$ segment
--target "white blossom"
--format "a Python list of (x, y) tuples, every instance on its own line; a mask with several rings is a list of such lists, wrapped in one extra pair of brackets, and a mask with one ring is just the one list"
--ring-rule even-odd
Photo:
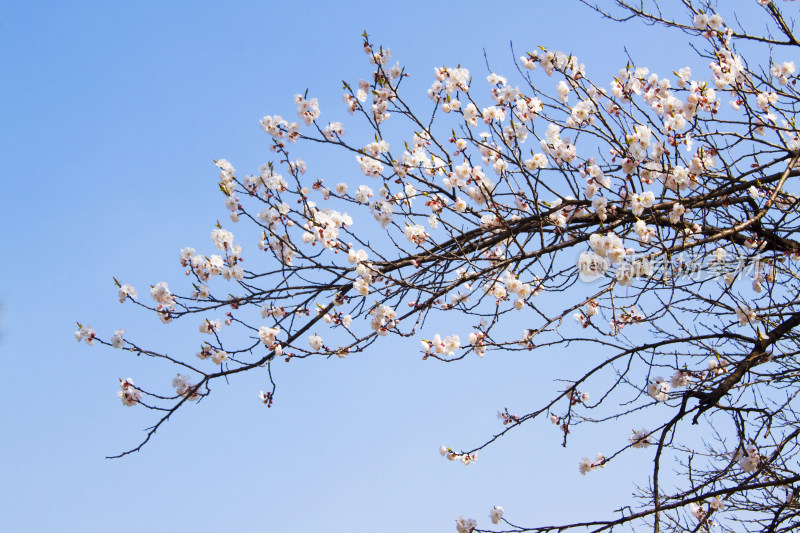
[(651, 438), (651, 433), (644, 429), (634, 430), (632, 435), (628, 438), (634, 448), (644, 448), (649, 446), (653, 444)]
[(477, 527), (477, 522), (473, 519), (468, 519), (462, 516), (456, 520), (456, 525), (457, 533), (472, 533)]
[(130, 377), (124, 380), (120, 380), (120, 389), (117, 393), (124, 406), (130, 407), (140, 403), (142, 396), (141, 391), (134, 387), (134, 382)]
[(112, 347), (119, 349), (123, 347), (124, 343), (123, 337), (125, 333), (126, 329), (116, 329), (114, 333), (110, 340)]
[(668, 396), (671, 389), (670, 384), (661, 377), (656, 377), (648, 384), (647, 391), (650, 396), (660, 402), (667, 400), (669, 396)]
[(129, 297), (134, 300), (138, 299), (138, 295), (133, 285), (127, 284), (122, 284), (119, 288), (118, 294), (120, 303), (122, 303)]
[(316, 351), (320, 351), (323, 347), (323, 341), (320, 336), (316, 334), (308, 337), (308, 343), (311, 350)]
[(582, 458), (579, 463), (579, 471), (583, 476), (588, 472), (594, 471), (600, 468), (605, 468), (605, 458), (602, 454), (598, 453), (594, 460), (587, 457)]
[(740, 304), (735, 308), (736, 315), (740, 325), (745, 325), (756, 320), (757, 316), (755, 311), (751, 309), (746, 305)]
[(503, 507), (499, 506), (494, 506), (490, 511), (490, 519), (493, 524), (498, 524), (501, 522), (504, 512)]
[(745, 448), (743, 453), (740, 451), (739, 465), (744, 472), (751, 473), (755, 472), (758, 468), (761, 458), (759, 454), (758, 449), (755, 445), (751, 444)]
[(265, 326), (261, 326), (259, 329), (259, 338), (264, 345), (269, 347), (276, 342), (276, 337), (280, 334), (280, 329), (276, 327), (272, 328)]

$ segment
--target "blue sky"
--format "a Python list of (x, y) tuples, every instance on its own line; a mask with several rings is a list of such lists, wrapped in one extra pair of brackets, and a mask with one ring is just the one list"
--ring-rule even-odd
[[(448, 463), (437, 454), (441, 443), (466, 448), (500, 428), (494, 413), (505, 406), (520, 413), (557, 387), (550, 372), (589, 355), (564, 352), (509, 355), (445, 366), (421, 361), (415, 343), (340, 361), (300, 361), (280, 370), (278, 402), (268, 411), (256, 399), (264, 376), (247, 376), (215, 390), (215, 396), (177, 415), (141, 453), (114, 462), (103, 458), (133, 446), (153, 419), (144, 409), (124, 408), (116, 398), (117, 378), (166, 375), (170, 369), (109, 349), (76, 344), (72, 336), (77, 319), (107, 335), (119, 326), (167, 351), (196, 350), (195, 325), (165, 327), (132, 307), (118, 305), (112, 275), (144, 289), (157, 281), (181, 282), (177, 253), (184, 246), (207, 247), (213, 223), (227, 216), (216, 188), (214, 159), (224, 157), (248, 173), (269, 159), (268, 138), (257, 125), (265, 114), (293, 115), (292, 96), (308, 87), (327, 113), (347, 117), (340, 99), (342, 78), (353, 83), (369, 74), (359, 36), (366, 28), (373, 42), (388, 45), (411, 74), (409, 84), (422, 104), (435, 66), (461, 64), (484, 77), (483, 50), (498, 73), (512, 75), (510, 41), (519, 52), (542, 45), (575, 53), (604, 84), (626, 62), (625, 48), (661, 73), (686, 65), (688, 60), (667, 61), (657, 34), (634, 25), (609, 25), (576, 3), (526, 2), (492, 9), (479, 2), (205, 2), (5, 1), (0, 5), (0, 99), (2, 171), (6, 250), (0, 266), (1, 337), (0, 408), (0, 515), (6, 531), (218, 531), (262, 532), (361, 531), (403, 532), (454, 531), (453, 520), (463, 513), (486, 527), (491, 506), (503, 505), (511, 521), (528, 524), (610, 509), (625, 501), (632, 487), (628, 473), (647, 468), (647, 461), (631, 460), (625, 475), (607, 469), (582, 479), (576, 466), (581, 456), (596, 454), (607, 435), (590, 431), (576, 436), (568, 449), (559, 447), (557, 431), (545, 421), (530, 423), (488, 451), (470, 468)], [(324, 170), (345, 179), (358, 171), (354, 163)], [(682, 44), (669, 52), (679, 58)]]

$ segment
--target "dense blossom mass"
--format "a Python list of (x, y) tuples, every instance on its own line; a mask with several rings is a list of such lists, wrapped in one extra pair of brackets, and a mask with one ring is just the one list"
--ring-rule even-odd
[[(800, 489), (797, 406), (800, 309), (800, 205), (797, 195), (800, 153), (798, 73), (793, 57), (800, 43), (776, 2), (759, 0), (748, 7), (759, 24), (734, 20), (705, 1), (687, 1), (673, 14), (618, 1), (611, 11), (594, 7), (601, 17), (641, 19), (691, 39), (698, 57), (675, 59), (674, 71), (657, 73), (631, 60), (611, 76), (597, 77), (573, 54), (541, 47), (519, 56), (517, 77), (451, 65), (435, 67), (423, 87), (413, 87), (405, 68), (364, 33), (363, 48), (372, 69), (364, 79), (344, 84), (343, 102), (323, 103), (308, 92), (294, 96), (296, 116), (267, 115), (260, 120), (276, 157), (248, 175), (218, 158), (219, 188), (230, 223), (216, 223), (206, 251), (183, 247), (177, 259), (189, 283), (154, 282), (147, 301), (131, 284), (117, 282), (119, 300), (147, 308), (166, 324), (193, 314), (202, 341), (195, 358), (180, 359), (137, 345), (119, 328), (106, 340), (81, 323), (74, 338), (165, 360), (176, 366), (177, 376), (145, 388), (121, 379), (118, 395), (124, 405), (157, 409), (162, 415), (135, 452), (180, 408), (210, 394), (209, 383), (242, 371), (261, 372), (267, 385), (257, 396), (267, 406), (274, 405), (276, 365), (304, 358), (345, 358), (391, 338), (415, 337), (421, 358), (451, 362), (468, 357), (490, 358), (511, 351), (570, 351), (582, 345), (580, 364), (565, 364), (553, 398), (524, 414), (498, 413), (503, 427), (484, 443), (462, 450), (441, 446), (444, 458), (470, 465), (493, 441), (538, 418), (550, 419), (563, 446), (582, 425), (604, 423), (617, 435), (612, 448), (576, 461), (583, 476), (622, 461), (628, 453), (651, 454), (654, 466), (624, 514), (590, 523), (598, 532), (622, 524), (647, 524), (655, 530), (705, 531), (714, 526), (785, 532), (800, 525), (796, 497)], [(346, 181), (332, 180), (297, 155), (310, 146), (349, 153), (354, 166)], [(494, 506), (488, 520), (522, 532), (583, 527), (579, 522), (536, 528), (512, 527), (502, 506)], [(478, 531), (478, 521), (460, 516), (455, 527), (461, 533)], [(427, 97), (420, 110), (410, 108), (413, 90)], [(662, 472), (679, 470), (677, 480)]]

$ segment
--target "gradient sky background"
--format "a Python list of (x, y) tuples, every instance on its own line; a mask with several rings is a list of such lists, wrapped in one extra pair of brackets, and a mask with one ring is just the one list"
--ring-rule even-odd
[[(529, 525), (592, 515), (603, 517), (629, 500), (633, 480), (643, 483), (649, 460), (636, 457), (582, 478), (577, 460), (625, 440), (631, 427), (613, 435), (592, 429), (576, 434), (567, 449), (560, 448), (558, 431), (544, 419), (524, 426), (482, 454), (475, 466), (452, 465), (438, 455), (440, 444), (466, 449), (502, 427), (495, 417), (499, 408), (523, 413), (559, 386), (551, 379), (568, 375), (564, 366), (586, 364), (592, 353), (538, 352), (467, 360), (451, 366), (420, 360), (417, 343), (399, 344), (343, 360), (291, 362), (279, 371), (277, 404), (268, 411), (256, 398), (264, 376), (238, 378), (199, 405), (184, 409), (139, 453), (120, 460), (103, 459), (135, 445), (153, 419), (151, 411), (123, 407), (117, 398), (118, 378), (168, 382), (174, 371), (116, 350), (74, 342), (75, 320), (90, 324), (107, 338), (119, 326), (150, 346), (194, 353), (198, 344), (195, 324), (162, 326), (154, 317), (117, 302), (112, 276), (134, 284), (145, 299), (148, 285), (163, 280), (177, 287), (184, 277), (176, 259), (182, 246), (209, 249), (212, 225), (227, 216), (216, 186), (215, 158), (227, 158), (245, 174), (270, 159), (269, 139), (257, 125), (263, 114), (294, 115), (293, 95), (307, 88), (320, 99), (324, 120), (349, 119), (341, 101), (341, 79), (355, 82), (369, 73), (359, 34), (367, 28), (373, 42), (388, 45), (410, 74), (409, 84), (424, 105), (434, 66), (463, 64), (481, 81), (486, 75), (483, 49), (497, 73), (513, 75), (509, 42), (520, 52), (542, 45), (574, 53), (605, 87), (626, 60), (626, 50), (661, 75), (691, 63), (684, 44), (637, 24), (604, 23), (577, 2), (511, 2), (490, 9), (485, 2), (343, 2), (13, 1), (0, 1), (0, 151), (4, 164), (2, 204), (6, 246), (0, 269), (0, 360), (0, 522), (4, 531), (295, 532), (339, 531), (396, 533), (454, 531), (454, 520), (463, 513), (487, 528), (490, 507), (503, 504), (510, 521)], [(360, 172), (354, 163), (323, 171), (346, 180)], [(311, 163), (314, 154), (297, 153)]]

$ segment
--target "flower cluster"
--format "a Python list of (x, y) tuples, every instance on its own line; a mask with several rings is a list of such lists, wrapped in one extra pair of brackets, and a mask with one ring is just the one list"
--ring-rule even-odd
[(211, 320), (207, 319), (203, 319), (205, 320), (200, 324), (199, 328), (199, 332), (209, 334), (213, 334), (218, 332), (222, 327), (222, 323), (220, 319), (215, 319)]
[(743, 453), (740, 449), (737, 453), (739, 457), (738, 460), (739, 465), (744, 472), (751, 473), (755, 472), (758, 468), (761, 458), (758, 449), (755, 445), (751, 444), (745, 448)]
[(699, 13), (694, 18), (694, 27), (699, 30), (720, 30), (723, 25), (723, 18), (717, 14), (713, 14), (710, 16), (704, 13)]
[(449, 448), (444, 445), (440, 447), (440, 454), (447, 459), (451, 461), (459, 461), (466, 465), (473, 463), (477, 460), (478, 455), (477, 451), (470, 454), (459, 454), (453, 451), (452, 448)]
[(756, 320), (757, 316), (756, 312), (748, 307), (747, 305), (741, 304), (735, 308), (735, 313), (740, 325), (745, 325), (752, 322)]
[(542, 49), (543, 54), (535, 50), (520, 58), (523, 67), (532, 70), (540, 66), (548, 76), (552, 76), (555, 71), (562, 72), (571, 79), (576, 80), (585, 76), (585, 67), (574, 55), (565, 53), (561, 51), (549, 51)]
[(305, 232), (302, 236), (302, 241), (307, 244), (315, 244), (318, 242), (324, 247), (328, 249), (339, 249), (343, 244), (338, 240), (339, 234), (341, 229), (349, 227), (353, 224), (353, 220), (346, 212), (342, 213), (329, 208), (317, 209), (315, 202), (307, 202), (304, 209), (304, 215), (308, 221), (304, 225)]
[(93, 345), (94, 341), (96, 337), (96, 333), (91, 327), (87, 325), (85, 326), (78, 323), (79, 328), (74, 334), (75, 339), (79, 342), (83, 340), (89, 345)]
[(659, 376), (651, 380), (647, 388), (647, 392), (651, 397), (660, 402), (666, 401), (668, 399), (671, 388), (670, 383)]
[(673, 375), (670, 380), (670, 385), (674, 388), (680, 388), (687, 387), (691, 383), (692, 379), (692, 374), (686, 371), (678, 370)]
[(276, 342), (276, 338), (281, 332), (280, 328), (276, 327), (271, 328), (266, 326), (261, 326), (258, 331), (259, 338), (264, 345), (269, 348), (273, 347)]
[(442, 339), (438, 333), (430, 340), (421, 340), (421, 346), (422, 350), (426, 355), (441, 355), (445, 357), (450, 357), (454, 356), (461, 345), (460, 337), (456, 334), (450, 335)]
[(558, 426), (561, 431), (565, 434), (570, 434), (571, 432), (568, 421), (564, 418), (562, 418), (555, 414), (551, 414), (549, 419), (551, 423)]
[(124, 341), (123, 337), (125, 333), (126, 329), (116, 329), (110, 339), (110, 342), (113, 348), (121, 349), (124, 345)]
[(619, 309), (615, 319), (609, 322), (610, 328), (615, 335), (617, 333), (626, 326), (643, 322), (645, 319), (644, 315), (639, 312), (634, 306), (629, 309)]
[(153, 286), (152, 285), (150, 292), (151, 296), (159, 305), (159, 310), (162, 306), (171, 311), (175, 309), (176, 304), (173, 296), (170, 291), (166, 282), (160, 282)]
[(708, 369), (712, 375), (719, 376), (726, 373), (729, 362), (724, 358), (718, 357), (713, 357), (708, 360)]
[(582, 458), (579, 463), (579, 471), (583, 476), (588, 472), (594, 471), (600, 468), (605, 468), (606, 458), (602, 454), (598, 453), (594, 460), (587, 457)]
[(382, 336), (386, 336), (390, 330), (396, 326), (398, 321), (396, 312), (390, 307), (384, 304), (382, 304), (373, 308), (370, 312), (371, 318), (370, 325), (373, 331), (377, 332), (378, 335)]
[(520, 417), (515, 414), (511, 414), (506, 410), (505, 412), (501, 411), (497, 412), (498, 419), (505, 425), (514, 424), (520, 423)]
[(176, 390), (177, 394), (191, 401), (199, 400), (200, 395), (197, 391), (195, 385), (191, 383), (189, 376), (178, 374), (172, 380), (172, 385)]
[(419, 245), (423, 243), (429, 236), (425, 231), (424, 227), (420, 225), (416, 224), (414, 225), (407, 225), (404, 230), (405, 237), (408, 241)]
[(308, 337), (308, 344), (311, 350), (316, 351), (321, 351), (324, 347), (323, 340), (321, 336), (315, 334)]
[(771, 67), (770, 71), (773, 76), (779, 80), (780, 85), (787, 85), (789, 82), (789, 78), (793, 75), (796, 70), (796, 64), (792, 61), (791, 61), (778, 64), (776, 63)]
[(590, 397), (590, 393), (578, 390), (573, 390), (570, 399), (570, 405), (575, 405), (586, 404)]
[(427, 92), (428, 97), (437, 102), (444, 100), (442, 103), (442, 110), (446, 113), (460, 109), (461, 105), (460, 101), (454, 97), (458, 91), (465, 92), (469, 91), (470, 72), (465, 68), (441, 67), (434, 68), (435, 80)]
[(271, 407), (273, 403), (273, 396), (272, 392), (266, 392), (266, 394), (263, 390), (259, 392), (259, 398), (263, 404), (267, 405), (267, 407)]
[(330, 122), (323, 131), (323, 135), (330, 141), (335, 141), (342, 138), (344, 135), (344, 128), (341, 122)]
[[(273, 116), (266, 116), (261, 119), (260, 124), (263, 130), (271, 136), (275, 140), (277, 149), (285, 145), (284, 139), (294, 142), (298, 139), (300, 126), (298, 122), (289, 122), (285, 120), (279, 115)], [(300, 112), (299, 106), (297, 111)]]
[(228, 353), (223, 350), (214, 349), (211, 355), (211, 358), (214, 363), (220, 365), (228, 361), (229, 357)]
[(127, 284), (121, 284), (119, 288), (118, 294), (120, 303), (122, 303), (128, 298), (135, 300), (139, 297), (133, 285)]
[(477, 522), (473, 519), (469, 519), (462, 516), (456, 520), (456, 525), (457, 533), (472, 533), (477, 527)]
[(489, 515), (490, 519), (493, 524), (498, 524), (501, 522), (504, 512), (503, 507), (499, 506), (494, 506), (490, 511)]
[(294, 101), (297, 106), (297, 116), (307, 125), (311, 125), (320, 115), (319, 104), (317, 98), (306, 99), (303, 95), (295, 94)]
[[(475, 352), (479, 357), (483, 357), (486, 351), (485, 338), (485, 333), (479, 331), (477, 332), (471, 332), (468, 336), (468, 341), (470, 346), (472, 346)], [(464, 301), (464, 298), (455, 298), (461, 301)]]
[(591, 318), (599, 314), (599, 308), (598, 303), (594, 300), (592, 300), (587, 304), (584, 312), (577, 312), (573, 314), (573, 318), (584, 328), (587, 328), (591, 323)]
[(123, 405), (128, 406), (132, 406), (140, 403), (142, 396), (140, 391), (134, 387), (134, 382), (130, 377), (124, 380), (120, 379), (120, 390), (117, 394), (121, 400)]
[(628, 438), (634, 448), (645, 448), (652, 445), (651, 433), (644, 429), (637, 430), (633, 430), (633, 434)]

